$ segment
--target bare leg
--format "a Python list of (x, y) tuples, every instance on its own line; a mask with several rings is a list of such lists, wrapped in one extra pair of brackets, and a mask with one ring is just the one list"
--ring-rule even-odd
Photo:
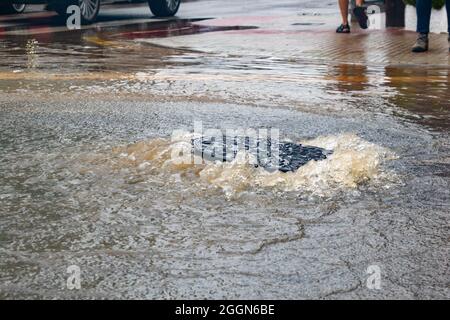
[(364, 0), (356, 0), (356, 5), (360, 7), (364, 5)]
[(349, 4), (349, 0), (339, 0), (339, 5), (341, 13), (342, 19), (344, 25), (348, 25), (348, 20)]

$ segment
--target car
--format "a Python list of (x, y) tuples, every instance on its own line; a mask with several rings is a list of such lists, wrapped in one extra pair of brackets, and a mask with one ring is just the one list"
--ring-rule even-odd
[[(71, 5), (77, 5), (80, 7), (81, 21), (84, 24), (89, 24), (94, 22), (98, 15), (101, 4), (117, 2), (117, 0), (0, 0), (4, 3), (2, 7), (13, 9), (14, 8), (21, 8), (26, 9), (23, 6), (27, 4), (47, 4), (49, 8), (55, 11), (60, 15), (64, 17), (68, 15), (67, 10)], [(152, 12), (155, 16), (162, 17), (166, 17), (173, 16), (177, 13), (180, 6), (181, 0), (147, 0), (147, 1)], [(139, 1), (131, 0), (130, 2), (141, 2)]]
[(10, 13), (12, 14), (17, 13), (21, 13), (25, 11), (26, 7), (26, 5), (22, 3), (23, 4), (17, 4), (7, 3), (5, 4), (0, 4), (0, 13), (4, 13), (8, 14)]

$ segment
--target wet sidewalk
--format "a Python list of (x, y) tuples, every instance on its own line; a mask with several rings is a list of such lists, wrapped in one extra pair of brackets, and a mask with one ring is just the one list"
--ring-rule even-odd
[(312, 11), (306, 11), (288, 16), (246, 16), (202, 21), (198, 23), (204, 26), (215, 26), (256, 27), (239, 30), (217, 33), (183, 36), (164, 39), (140, 39), (156, 44), (173, 47), (182, 48), (187, 47), (207, 52), (229, 54), (264, 55), (288, 59), (319, 59), (328, 62), (383, 65), (423, 65), (450, 66), (449, 46), (447, 34), (431, 34), (430, 51), (424, 54), (415, 54), (411, 52), (411, 48), (416, 38), (416, 33), (398, 28), (392, 28), (380, 30), (360, 30), (357, 25), (353, 24), (351, 34), (335, 34), (335, 28), (339, 22), (339, 18), (333, 13), (327, 13), (319, 14)]

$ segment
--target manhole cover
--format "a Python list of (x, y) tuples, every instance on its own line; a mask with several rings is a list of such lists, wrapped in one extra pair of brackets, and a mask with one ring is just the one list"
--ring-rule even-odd
[(265, 139), (245, 137), (229, 137), (225, 136), (217, 137), (205, 137), (192, 139), (193, 153), (201, 157), (207, 161), (213, 161), (230, 162), (236, 159), (238, 152), (243, 151), (253, 156), (253, 162), (250, 163), (258, 167), (262, 167), (269, 171), (292, 172), (311, 161), (318, 161), (326, 159), (333, 152), (314, 146), (306, 146), (289, 142), (281, 142), (273, 143), (270, 138)]

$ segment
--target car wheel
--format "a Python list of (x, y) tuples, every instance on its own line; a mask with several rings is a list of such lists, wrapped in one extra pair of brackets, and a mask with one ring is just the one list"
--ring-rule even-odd
[(0, 5), (0, 13), (21, 13), (25, 11), (26, 5), (24, 4), (2, 4), (4, 5)]
[(155, 16), (162, 17), (174, 16), (177, 13), (180, 6), (181, 0), (149, 0), (149, 5), (152, 12)]
[(68, 7), (75, 5), (79, 6), (80, 10), (82, 24), (88, 24), (92, 23), (96, 20), (100, 8), (100, 4), (101, 0), (59, 0), (59, 1), (51, 3), (51, 8), (55, 10), (58, 14), (66, 18), (68, 14), (67, 11)]

